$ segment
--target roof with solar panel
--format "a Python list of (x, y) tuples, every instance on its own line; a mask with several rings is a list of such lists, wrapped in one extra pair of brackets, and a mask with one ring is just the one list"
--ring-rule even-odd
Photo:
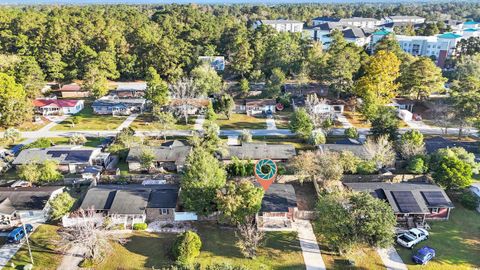
[(36, 148), (26, 149), (20, 152), (19, 154), (13, 162), (14, 165), (18, 165), (25, 164), (32, 162), (34, 163), (39, 162), (46, 160), (55, 160), (59, 162), (59, 164), (79, 164), (88, 163), (93, 158), (101, 154), (101, 148), (86, 147), (82, 146), (72, 145), (60, 145), (47, 148)]
[(366, 192), (379, 199), (385, 200), (389, 203), (396, 214), (428, 214), (431, 208), (454, 208), (453, 204), (443, 189), (436, 185), (432, 184), (413, 182), (394, 183), (378, 182), (360, 183), (344, 183), (346, 186), (355, 191)]

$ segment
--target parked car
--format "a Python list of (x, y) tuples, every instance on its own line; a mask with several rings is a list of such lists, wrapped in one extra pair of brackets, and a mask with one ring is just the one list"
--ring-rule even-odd
[(414, 228), (408, 231), (397, 236), (397, 243), (404, 247), (409, 248), (413, 248), (413, 246), (422, 241), (428, 239), (429, 232), (424, 229), (420, 229)]
[(426, 246), (425, 246), (421, 248), (412, 256), (412, 259), (415, 263), (424, 265), (428, 263), (428, 262), (436, 256), (435, 251), (433, 248)]
[(18, 227), (14, 229), (8, 234), (7, 238), (7, 242), (10, 243), (19, 243), (25, 236), (25, 232), (26, 230), (26, 233), (29, 233), (33, 231), (33, 226), (30, 224), (26, 224), (25, 226), (25, 231), (24, 229), (23, 226)]

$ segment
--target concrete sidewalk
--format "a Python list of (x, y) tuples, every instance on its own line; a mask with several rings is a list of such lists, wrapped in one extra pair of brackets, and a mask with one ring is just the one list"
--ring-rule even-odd
[(205, 116), (203, 115), (199, 115), (195, 121), (194, 127), (193, 129), (197, 131), (201, 131), (203, 130), (203, 126), (205, 121)]
[(407, 267), (393, 246), (389, 248), (381, 249), (377, 249), (377, 253), (378, 253), (387, 270), (407, 270)]
[(303, 220), (297, 219), (294, 223), (297, 230), (301, 248), (306, 268), (306, 270), (325, 270), (326, 268), (322, 257), (320, 251), (312, 226), (308, 220)]
[(130, 114), (125, 121), (116, 128), (117, 131), (121, 131), (121, 130), (130, 126), (133, 121), (140, 115), (138, 114)]

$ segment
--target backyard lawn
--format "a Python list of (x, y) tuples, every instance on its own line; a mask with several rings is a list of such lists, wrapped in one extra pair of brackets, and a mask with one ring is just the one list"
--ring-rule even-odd
[(222, 115), (218, 115), (217, 123), (220, 127), (220, 129), (233, 129), (237, 130), (246, 129), (267, 129), (266, 122), (266, 118), (260, 118), (251, 116), (244, 114), (232, 114), (229, 120)]
[[(59, 227), (51, 225), (40, 225), (36, 230), (29, 238), (32, 251), (32, 254), (35, 266), (34, 269), (55, 269), (59, 265), (62, 258), (62, 255), (57, 252), (54, 247), (50, 241), (57, 235), (56, 232)], [(30, 263), (29, 252), (25, 243), (10, 261), (9, 261), (3, 269), (23, 269), (18, 267), (19, 266), (25, 265)], [(9, 267), (12, 263), (16, 266), (13, 268)]]
[[(139, 115), (131, 125), (132, 128), (136, 130), (144, 131), (148, 131), (161, 130), (161, 125), (157, 124), (159, 123), (155, 121), (152, 118), (152, 117), (151, 113), (144, 113), (146, 114)], [(177, 124), (176, 124), (171, 128), (169, 129), (176, 130), (186, 130), (193, 129), (194, 123), (195, 125), (196, 116), (189, 116), (188, 119), (188, 123), (186, 126), (183, 118), (179, 119), (178, 120)]]
[[(413, 251), (400, 247), (396, 247), (403, 260), (407, 265), (409, 269), (424, 269), (429, 270), (440, 269), (444, 270), (457, 269), (475, 269), (480, 268), (480, 213), (463, 208), (460, 203), (456, 203), (454, 208), (451, 213), (449, 221), (444, 221), (430, 222), (431, 230), (429, 231), (430, 235), (429, 239), (419, 244)], [(436, 257), (425, 266), (414, 265), (411, 260), (412, 252), (424, 246), (430, 246), (436, 250)]]
[(79, 123), (72, 127), (69, 119), (60, 123), (51, 129), (52, 130), (112, 130), (116, 129), (126, 118), (126, 116), (99, 115), (94, 114), (92, 109), (91, 104), (85, 104), (85, 108), (74, 116), (80, 117)]

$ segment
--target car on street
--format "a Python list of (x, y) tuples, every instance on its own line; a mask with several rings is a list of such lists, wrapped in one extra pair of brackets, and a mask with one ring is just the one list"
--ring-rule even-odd
[(24, 230), (23, 226), (17, 227), (10, 232), (7, 236), (7, 242), (10, 243), (19, 243), (25, 236), (25, 231), (27, 234), (33, 231), (33, 226), (30, 224), (25, 224), (25, 228)]
[(413, 246), (422, 241), (428, 239), (429, 232), (424, 229), (420, 228), (413, 228), (408, 231), (397, 236), (397, 243), (402, 246), (408, 248), (413, 248)]
[(434, 249), (430, 247), (426, 246), (425, 246), (421, 248), (413, 255), (412, 254), (412, 259), (416, 264), (420, 264), (424, 265), (427, 264), (430, 260), (434, 258), (436, 254)]

